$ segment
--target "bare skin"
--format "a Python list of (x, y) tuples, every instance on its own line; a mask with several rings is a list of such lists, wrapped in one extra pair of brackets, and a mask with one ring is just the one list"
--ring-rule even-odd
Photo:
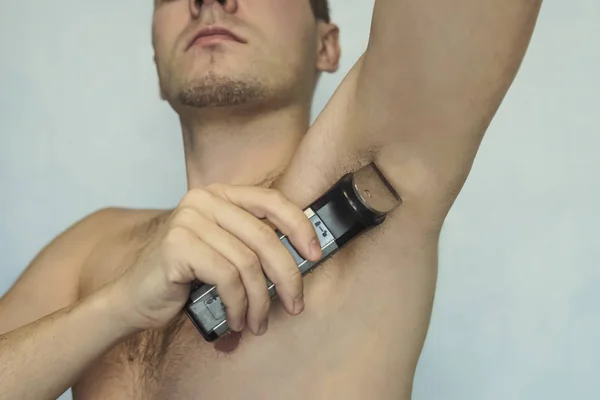
[[(212, 18), (232, 22), (252, 19), (279, 40), (297, 43), (294, 53), (313, 54), (318, 71), (334, 71), (339, 57), (335, 26), (321, 23), (309, 36), (307, 3), (254, 0), (252, 9), (242, 0), (221, 4), (205, 0), (202, 11), (181, 0), (156, 5), (154, 42), (163, 95), (182, 117), (190, 193), (175, 210), (103, 210), (80, 222), (44, 249), (0, 303), (0, 377), (9, 386), (0, 398), (52, 398), (71, 385), (76, 399), (242, 398), (247, 399), (409, 399), (414, 373), (427, 332), (435, 288), (438, 240), (443, 221), (468, 174), (483, 134), (515, 75), (529, 41), (541, 2), (516, 0), (490, 1), (463, 0), (444, 11), (445, 2), (430, 0), (400, 2), (380, 0), (376, 4), (370, 46), (307, 134), (307, 110), (311, 94), (304, 89), (311, 78), (310, 68), (294, 82), (298, 85), (282, 109), (269, 108), (269, 103), (216, 108), (186, 105), (178, 96), (187, 76), (197, 77), (210, 68), (236, 76), (228, 57), (241, 57), (245, 50), (229, 50), (229, 44), (195, 48), (192, 56), (175, 57), (172, 49), (181, 47), (192, 32), (171, 29), (187, 25), (172, 18), (204, 22)], [(240, 209), (251, 210), (257, 223), (268, 214), (273, 224), (289, 227), (298, 248), (308, 256), (311, 233), (296, 215), (345, 173), (374, 161), (403, 197), (403, 206), (391, 213), (384, 225), (357, 239), (303, 280), (282, 277), (278, 301), (260, 311), (260, 293), (243, 277), (229, 288), (220, 274), (230, 266), (215, 267), (193, 259), (193, 252), (179, 246), (162, 264), (167, 265), (183, 254), (189, 269), (167, 269), (169, 280), (143, 280), (158, 273), (147, 260), (154, 258), (177, 222), (191, 230), (200, 225), (180, 216), (185, 205), (206, 213), (212, 198), (197, 196), (208, 191), (227, 197)], [(185, 287), (194, 277), (216, 281), (231, 305), (231, 321), (240, 333), (217, 345), (205, 343), (188, 320), (179, 313)], [(266, 273), (283, 277), (285, 267), (269, 266), (277, 249), (273, 244), (265, 255), (257, 254)], [(255, 186), (270, 187), (290, 203), (268, 202), (259, 192), (234, 192)], [(261, 36), (240, 21), (250, 47)], [(272, 89), (292, 78), (270, 73)], [(305, 34), (319, 43), (305, 48)], [(250, 238), (244, 238), (243, 243), (259, 254)], [(261, 63), (260, 47), (247, 54), (258, 55), (254, 63)], [(294, 298), (303, 293), (303, 303), (298, 310)], [(208, 211), (224, 213), (224, 202)], [(219, 224), (234, 233), (237, 224), (228, 227), (221, 219)], [(248, 298), (236, 298), (242, 286)], [(284, 38), (289, 29), (297, 37)], [(40, 382), (34, 388), (21, 383)], [(183, 246), (184, 239), (170, 245)], [(268, 316), (268, 329), (261, 328)], [(162, 299), (157, 306), (152, 295)]]

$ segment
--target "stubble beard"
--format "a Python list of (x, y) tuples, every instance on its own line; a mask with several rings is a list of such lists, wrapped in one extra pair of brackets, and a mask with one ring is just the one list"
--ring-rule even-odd
[(202, 78), (196, 79), (188, 84), (178, 93), (177, 98), (180, 103), (184, 105), (199, 108), (212, 108), (242, 105), (259, 102), (269, 97), (270, 91), (265, 84), (255, 79), (237, 79), (227, 76), (218, 75), (211, 71)]

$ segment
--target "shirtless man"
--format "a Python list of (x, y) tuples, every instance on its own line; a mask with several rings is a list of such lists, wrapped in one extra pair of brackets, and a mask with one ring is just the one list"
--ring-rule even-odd
[[(427, 331), (436, 279), (437, 248), (441, 225), (469, 172), (481, 139), (518, 70), (537, 19), (541, 0), (376, 0), (369, 46), (314, 124), (309, 128), (309, 108), (320, 72), (336, 71), (339, 55), (338, 30), (328, 19), (325, 0), (156, 0), (152, 36), (162, 96), (180, 116), (184, 139), (189, 191), (174, 210), (105, 209), (88, 216), (55, 239), (35, 259), (0, 302), (0, 399), (47, 399), (57, 397), (71, 385), (76, 399), (409, 399), (415, 370)], [(301, 210), (331, 186), (344, 172), (353, 171), (374, 161), (403, 197), (403, 205), (390, 214), (386, 223), (355, 240), (303, 280), (287, 250), (278, 241), (272, 229), (277, 226), (308, 259), (320, 257), (309, 246), (316, 233)], [(195, 278), (216, 285), (226, 305), (229, 322), (235, 333), (217, 344), (205, 342), (181, 311)], [(268, 302), (263, 271), (277, 284), (278, 301)]]

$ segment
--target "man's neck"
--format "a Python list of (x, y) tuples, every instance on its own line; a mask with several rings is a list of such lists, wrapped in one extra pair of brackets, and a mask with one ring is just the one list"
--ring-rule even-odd
[(199, 116), (193, 120), (182, 120), (188, 185), (188, 189), (201, 188), (214, 183), (225, 183), (235, 185), (254, 185), (267, 187), (280, 175), (290, 162), (302, 138), (309, 127), (309, 112), (303, 107), (291, 107), (266, 113), (247, 115), (233, 115), (225, 109), (205, 110), (202, 114), (210, 113), (210, 115)]

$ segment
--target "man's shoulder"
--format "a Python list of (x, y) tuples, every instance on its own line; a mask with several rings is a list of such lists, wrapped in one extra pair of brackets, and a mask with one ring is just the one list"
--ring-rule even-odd
[(54, 262), (60, 260), (76, 269), (83, 264), (92, 251), (101, 244), (107, 241), (112, 241), (127, 235), (138, 236), (138, 232), (150, 230), (150, 226), (156, 225), (153, 221), (165, 214), (165, 210), (137, 209), (114, 207), (107, 207), (92, 212), (72, 224), (52, 240), (35, 258), (33, 265)]
[(170, 211), (162, 209), (139, 209), (119, 207), (106, 207), (95, 211), (87, 215), (83, 218), (75, 223), (74, 226), (85, 226), (93, 231), (101, 231), (110, 232), (128, 227), (132, 227), (140, 224), (149, 223), (156, 218), (159, 218)]
[(106, 207), (98, 210), (88, 215), (74, 224), (66, 233), (72, 230), (71, 237), (71, 241), (77, 241), (83, 240), (89, 245), (94, 246), (103, 241), (117, 239), (126, 236), (132, 239), (137, 239), (144, 238), (152, 234), (157, 229), (170, 213), (168, 210), (150, 209), (138, 209), (115, 207)]

